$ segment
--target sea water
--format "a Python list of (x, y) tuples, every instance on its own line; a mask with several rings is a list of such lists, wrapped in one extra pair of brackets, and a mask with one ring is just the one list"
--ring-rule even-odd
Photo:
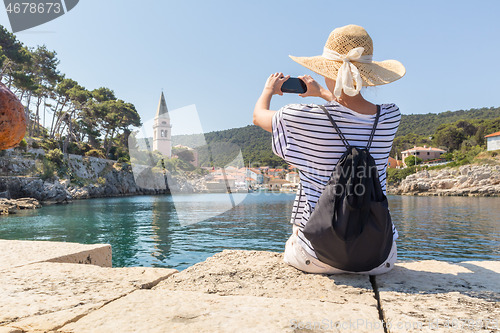
[[(83, 200), (64, 205), (53, 205), (0, 218), (0, 239), (46, 240), (85, 243), (108, 243), (112, 245), (113, 257), (113, 266), (146, 266), (175, 268), (181, 270), (225, 249), (261, 250), (282, 252), (286, 241), (291, 231), (290, 219), (294, 193), (262, 193), (234, 194), (235, 207), (227, 206), (227, 194), (197, 194), (174, 198), (170, 196), (141, 196)], [(398, 256), (400, 260), (432, 259), (455, 262), (469, 260), (500, 260), (500, 198), (476, 197), (434, 197), (388, 196), (393, 221), (399, 231)]]

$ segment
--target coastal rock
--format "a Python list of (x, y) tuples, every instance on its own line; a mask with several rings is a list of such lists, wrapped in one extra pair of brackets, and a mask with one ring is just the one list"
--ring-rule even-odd
[[(490, 261), (451, 263), (435, 261), (397, 262), (393, 271), (374, 277), (346, 274), (328, 276), (304, 273), (284, 263), (280, 252), (225, 250), (179, 273), (172, 269), (135, 267), (129, 268), (106, 268), (89, 265), (61, 263), (25, 263), (20, 267), (6, 267), (0, 275), (0, 332), (211, 332), (427, 332), (460, 331), (493, 332), (498, 330), (500, 311), (499, 262)], [(18, 250), (15, 246), (10, 252), (1, 251), (10, 255)]]
[(138, 290), (93, 312), (75, 322), (61, 327), (61, 332), (151, 332), (219, 332), (223, 333), (244, 332), (371, 332), (380, 333), (384, 332), (375, 310), (367, 306), (352, 307), (348, 304), (340, 305), (327, 301), (323, 302), (290, 298), (271, 298), (252, 296), (222, 296), (196, 292), (160, 290)]
[(40, 195), (42, 199), (41, 202), (54, 203), (64, 203), (73, 200), (71, 196), (66, 190), (65, 186), (64, 186), (58, 182), (56, 183), (45, 182), (43, 185), (43, 189)]
[(420, 171), (407, 177), (403, 180), (395, 190), (389, 191), (396, 194), (422, 195), (463, 196), (500, 196), (500, 166), (494, 165), (467, 165), (457, 168), (447, 168), (440, 170)]
[[(483, 332), (493, 332), (498, 328), (499, 309), (498, 305), (499, 288), (496, 282), (500, 269), (497, 262), (467, 262), (454, 264), (435, 261), (423, 261), (407, 263), (397, 263), (394, 271), (374, 277), (371, 284), (369, 276), (353, 275), (340, 275), (328, 276), (303, 273), (283, 263), (282, 254), (259, 251), (224, 251), (166, 279), (150, 290), (138, 290), (60, 328), (61, 332), (90, 332), (94, 331), (147, 332), (177, 331), (200, 332), (384, 332), (383, 323), (387, 324), (389, 332), (436, 332), (465, 330)], [(377, 297), (381, 305), (374, 308)], [(377, 292), (370, 287), (377, 286)]]
[(152, 195), (172, 193), (192, 193), (201, 192), (207, 189), (202, 179), (191, 179), (185, 176), (158, 173), (147, 167), (138, 171), (132, 169), (131, 164), (119, 163), (110, 160), (72, 155), (67, 156), (67, 161), (71, 170), (72, 180), (55, 178), (54, 180), (48, 180), (44, 181), (38, 177), (31, 177), (21, 176), (36, 169), (36, 159), (26, 158), (11, 151), (7, 151), (5, 156), (0, 157), (0, 170), (10, 176), (0, 177), (0, 197), (13, 198), (31, 197), (43, 203), (66, 203), (72, 200), (82, 199), (131, 195)]
[(432, 184), (434, 185), (433, 187), (440, 189), (450, 189), (455, 185), (455, 181), (452, 179), (441, 179), (436, 184)]
[(290, 266), (284, 262), (282, 253), (258, 251), (225, 250), (205, 260), (188, 268), (157, 285), (154, 289), (195, 291), (223, 296), (248, 295), (275, 298), (307, 299), (312, 300), (328, 301), (340, 304), (352, 303), (373, 304), (371, 292), (372, 287), (367, 277), (360, 275), (334, 275), (330, 276), (304, 273)]
[(8, 332), (17, 329), (21, 332), (42, 332), (54, 331), (69, 322), (75, 321), (86, 314), (103, 306), (138, 289), (150, 289), (164, 279), (177, 272), (175, 269), (134, 267), (124, 268), (111, 268), (111, 246), (107, 244), (83, 244), (63, 242), (33, 241), (0, 240), (0, 251), (2, 258), (0, 262), (0, 294), (2, 298), (0, 305), (0, 332)]
[(459, 331), (492, 332), (500, 328), (500, 286), (498, 282), (500, 271), (500, 263), (490, 261), (451, 263), (435, 261), (423, 261), (398, 263), (390, 273), (375, 277), (381, 304), (390, 332), (426, 332)]
[(39, 202), (35, 199), (31, 198), (11, 199), (0, 198), (0, 215), (5, 215), (12, 214), (16, 213), (17, 210), (32, 209), (40, 208), (41, 206)]
[(52, 331), (97, 309), (138, 289), (150, 288), (163, 279), (177, 271), (172, 269), (135, 267), (125, 268), (108, 268), (91, 265), (42, 262), (2, 271), (0, 278), (0, 293), (2, 297), (0, 304), (0, 323), (22, 329), (24, 331)]
[(2, 255), (2, 261), (0, 261), (0, 271), (39, 262), (53, 262), (76, 263), (82, 263), (96, 265), (106, 267), (111, 267), (112, 259), (111, 246), (108, 244), (84, 244), (65, 242), (39, 241), (13, 240), (0, 240), (0, 252)]
[(23, 175), (30, 171), (35, 169), (36, 165), (36, 161), (32, 159), (24, 158), (20, 157), (14, 154), (10, 154), (0, 159), (0, 170), (2, 174), (17, 175)]
[(310, 331), (333, 332), (345, 331), (352, 332), (383, 332), (372, 287), (368, 276), (348, 275), (329, 276), (304, 273), (284, 263), (281, 253), (258, 251), (245, 251), (225, 250), (179, 273), (172, 275), (150, 290), (138, 290), (87, 315), (76, 322), (64, 326), (59, 330), (63, 332), (108, 331), (133, 332), (178, 332), (291, 332)]
[(35, 177), (0, 177), (0, 191), (8, 191), (11, 198), (32, 198), (42, 203), (66, 203), (72, 199), (70, 194), (62, 184), (57, 179), (53, 182), (45, 181)]

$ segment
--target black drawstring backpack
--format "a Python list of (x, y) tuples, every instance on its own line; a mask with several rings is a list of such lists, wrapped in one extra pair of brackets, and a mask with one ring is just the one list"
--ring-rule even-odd
[(337, 164), (308, 221), (303, 231), (305, 237), (309, 240), (315, 251), (319, 260), (333, 267), (347, 271), (356, 272), (368, 271), (381, 265), (387, 258), (391, 250), (393, 240), (392, 223), (388, 207), (387, 199), (382, 190), (376, 164), (369, 152), (380, 115), (380, 106), (377, 104), (377, 113), (366, 149), (350, 145), (329, 113), (323, 106), (319, 106), (325, 113), (347, 149)]

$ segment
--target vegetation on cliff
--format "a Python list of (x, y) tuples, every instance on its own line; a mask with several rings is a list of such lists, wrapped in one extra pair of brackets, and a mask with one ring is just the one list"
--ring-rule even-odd
[(133, 104), (124, 101), (116, 97), (112, 89), (104, 87), (89, 90), (59, 71), (59, 60), (55, 51), (50, 51), (44, 45), (33, 48), (26, 47), (12, 34), (0, 25), (0, 81), (13, 91), (23, 104), (28, 122), (26, 140), (34, 149), (40, 147), (48, 151), (58, 148), (64, 153), (69, 153), (114, 159), (128, 160), (127, 142), (131, 127), (141, 125), (141, 120)]

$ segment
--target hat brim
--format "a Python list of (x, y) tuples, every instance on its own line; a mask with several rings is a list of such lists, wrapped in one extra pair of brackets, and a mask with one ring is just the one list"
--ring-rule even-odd
[[(405, 68), (398, 60), (386, 60), (381, 62), (373, 61), (370, 63), (365, 63), (353, 62), (359, 70), (363, 82), (363, 86), (374, 86), (387, 84), (395, 81), (403, 77), (406, 72)], [(294, 61), (320, 75), (336, 80), (338, 71), (342, 64), (342, 62), (327, 59), (321, 56), (305, 57), (289, 56)]]

